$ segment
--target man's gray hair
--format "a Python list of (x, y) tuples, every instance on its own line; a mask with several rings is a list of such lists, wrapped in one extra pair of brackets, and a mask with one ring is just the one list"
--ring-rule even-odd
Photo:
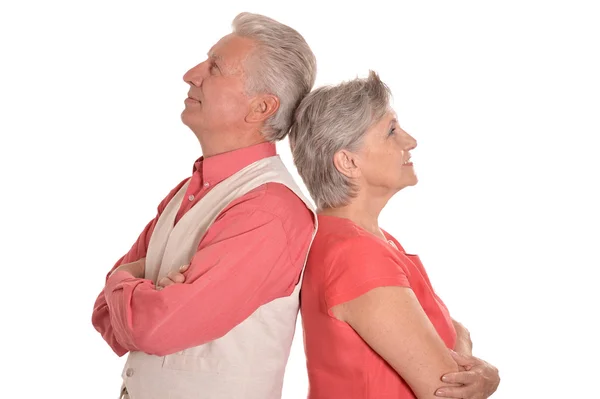
[(319, 209), (333, 208), (346, 205), (356, 194), (356, 188), (350, 179), (338, 171), (334, 164), (334, 154), (343, 149), (355, 152), (361, 147), (364, 135), (371, 126), (379, 121), (389, 109), (391, 93), (387, 85), (383, 83), (375, 72), (370, 71), (368, 78), (359, 78), (333, 86), (320, 87), (304, 98), (296, 112), (293, 125), (290, 130), (290, 144), (294, 161), (300, 175)]
[(289, 131), (295, 110), (303, 97), (307, 95), (313, 87), (316, 77), (316, 58), (303, 37), (295, 30), (270, 18), (261, 15), (243, 12), (236, 16), (232, 23), (233, 33), (256, 41), (257, 48), (246, 62), (247, 83), (246, 88), (249, 95), (268, 93), (277, 96), (280, 102), (279, 110), (266, 122), (263, 134), (267, 140), (273, 142), (285, 138)]

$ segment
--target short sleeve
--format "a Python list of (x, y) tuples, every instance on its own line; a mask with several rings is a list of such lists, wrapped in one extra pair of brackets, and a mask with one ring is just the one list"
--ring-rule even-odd
[(363, 236), (346, 240), (330, 249), (331, 255), (326, 263), (326, 274), (324, 291), (325, 301), (328, 309), (356, 298), (375, 288), (388, 286), (411, 287), (407, 277), (408, 271), (394, 254), (395, 249), (389, 248), (385, 242)]

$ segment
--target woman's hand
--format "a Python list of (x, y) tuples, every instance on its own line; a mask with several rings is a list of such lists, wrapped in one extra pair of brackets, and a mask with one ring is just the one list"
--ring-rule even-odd
[(462, 384), (461, 386), (453, 387), (442, 387), (436, 391), (436, 396), (459, 399), (485, 399), (492, 395), (496, 390), (500, 382), (498, 369), (486, 362), (473, 356), (462, 355), (452, 351), (452, 356), (457, 363), (464, 371), (445, 374), (441, 380), (447, 383)]

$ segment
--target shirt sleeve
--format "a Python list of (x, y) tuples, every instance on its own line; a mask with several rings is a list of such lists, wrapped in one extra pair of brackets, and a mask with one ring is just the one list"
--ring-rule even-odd
[(328, 309), (357, 298), (375, 288), (389, 286), (410, 287), (407, 269), (394, 256), (391, 248), (387, 248), (385, 242), (379, 242), (369, 237), (356, 237), (334, 245), (332, 249), (332, 255), (326, 267), (326, 273), (324, 294), (326, 304)]
[[(209, 229), (185, 273), (186, 283), (171, 285), (157, 291), (152, 281), (136, 278), (125, 272), (118, 272), (109, 277), (104, 291), (110, 312), (111, 322), (117, 340), (128, 347), (150, 354), (162, 356), (214, 340), (224, 335), (248, 317), (260, 306), (277, 298), (290, 295), (297, 283), (312, 236), (314, 223), (310, 211), (302, 204), (304, 212), (298, 209), (291, 213), (300, 218), (294, 225), (303, 227), (298, 235), (290, 238), (280, 217), (260, 207), (260, 197), (250, 201), (244, 201), (222, 213)], [(303, 255), (294, 261), (290, 254), (290, 243), (302, 246)]]
[[(94, 304), (92, 315), (92, 324), (111, 348), (119, 357), (136, 348), (120, 343), (115, 334), (111, 321), (110, 312), (103, 289), (99, 294)], [(173, 189), (159, 205), (157, 211), (157, 216), (148, 223), (128, 252), (123, 257), (119, 259), (106, 276), (105, 283), (107, 282), (110, 275), (116, 268), (124, 264), (134, 262), (146, 256), (149, 241), (157, 221), (160, 215), (163, 211), (168, 203), (187, 180), (186, 179)]]
[[(111, 348), (119, 357), (124, 355), (131, 349), (124, 346), (118, 341), (114, 333), (114, 330), (111, 323), (108, 305), (103, 290), (98, 296), (94, 304), (92, 315), (92, 324), (96, 330), (100, 333), (102, 337)], [(117, 267), (124, 263), (123, 260), (125, 256), (119, 260), (107, 276)]]

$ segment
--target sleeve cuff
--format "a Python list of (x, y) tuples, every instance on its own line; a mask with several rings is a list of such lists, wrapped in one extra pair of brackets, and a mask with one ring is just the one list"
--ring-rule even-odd
[(122, 283), (128, 281), (139, 280), (129, 272), (120, 270), (114, 273), (108, 278), (104, 288), (104, 293), (107, 300), (114, 290)]
[(385, 277), (368, 280), (342, 292), (331, 296), (326, 296), (325, 300), (328, 312), (333, 307), (357, 298), (375, 288), (389, 286), (407, 287), (410, 288), (410, 284), (405, 276), (397, 276), (395, 277)]

